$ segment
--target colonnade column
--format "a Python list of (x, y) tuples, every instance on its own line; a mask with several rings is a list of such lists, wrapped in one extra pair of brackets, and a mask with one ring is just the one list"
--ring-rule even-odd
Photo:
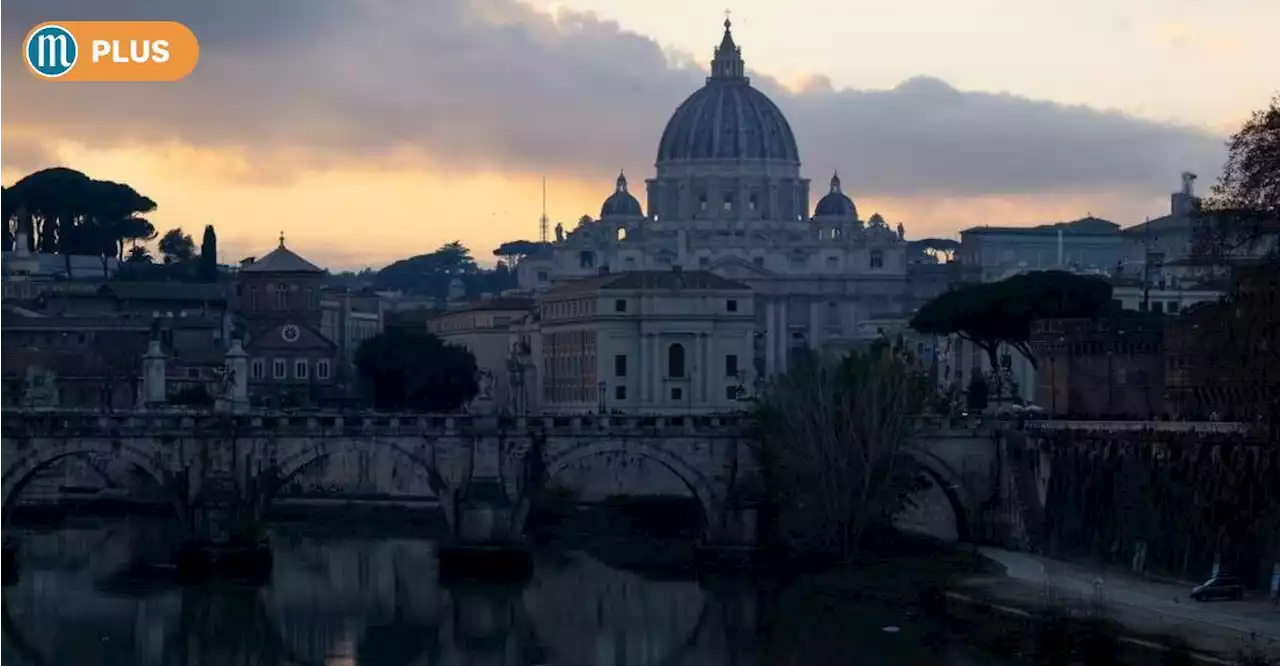
[(789, 342), (789, 329), (788, 306), (785, 298), (778, 302), (775, 312), (777, 319), (776, 327), (778, 334), (773, 342), (776, 348), (777, 366), (774, 372), (785, 373), (789, 367), (789, 361), (787, 353)]
[(663, 390), (662, 378), (664, 359), (661, 348), (661, 342), (657, 333), (651, 335), (652, 363), (648, 370), (651, 374), (652, 398), (652, 404), (655, 408), (661, 405), (663, 401)]
[(638, 343), (638, 361), (635, 365), (634, 372), (638, 374), (638, 386), (635, 398), (636, 404), (642, 408), (649, 399), (650, 386), (649, 386), (651, 374), (648, 370), (649, 366), (656, 363), (656, 359), (651, 354), (649, 347), (649, 340), (652, 334), (641, 332)]
[(700, 343), (703, 350), (704, 368), (704, 372), (702, 376), (702, 398), (703, 404), (709, 404), (716, 400), (715, 395), (712, 391), (712, 381), (717, 373), (717, 367), (716, 360), (712, 354), (711, 345), (712, 335), (708, 333), (704, 332), (700, 334)]
[(822, 331), (820, 317), (820, 302), (816, 300), (810, 302), (810, 320), (809, 327), (808, 342), (810, 349), (817, 349), (821, 347)]
[(777, 372), (776, 341), (778, 337), (775, 301), (770, 300), (765, 303), (766, 311), (765, 324), (766, 322), (765, 341), (765, 376), (771, 376)]

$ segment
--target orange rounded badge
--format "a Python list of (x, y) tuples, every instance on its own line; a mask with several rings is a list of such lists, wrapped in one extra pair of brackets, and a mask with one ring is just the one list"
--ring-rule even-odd
[(144, 81), (163, 82), (181, 80), (193, 71), (199, 59), (199, 43), (193, 32), (181, 23), (163, 21), (53, 21), (40, 24), (31, 29), (23, 43), (25, 61), (30, 72), (38, 78), (53, 81)]

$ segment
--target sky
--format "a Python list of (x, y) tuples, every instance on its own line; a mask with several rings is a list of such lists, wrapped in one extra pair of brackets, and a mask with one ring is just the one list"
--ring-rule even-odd
[[(815, 199), (836, 169), (864, 218), (877, 211), (912, 237), (949, 236), (977, 224), (1030, 225), (1096, 215), (1127, 226), (1165, 213), (1182, 170), (1196, 171), (1205, 190), (1221, 170), (1227, 136), (1280, 90), (1280, 61), (1267, 43), (1280, 19), (1277, 0), (1074, 0), (1068, 3), (1013, 0), (725, 0), (728, 4), (681, 0), (6, 0), (0, 10), (0, 178), (7, 184), (38, 168), (64, 164), (96, 178), (127, 182), (160, 204), (152, 220), (162, 230), (178, 226), (197, 237), (205, 224), (214, 224), (225, 263), (268, 252), (282, 231), (292, 249), (333, 270), (378, 266), (460, 239), (483, 261), (501, 241), (536, 238), (545, 177), (548, 216), (569, 226), (583, 214), (596, 215), (622, 169), (637, 192), (652, 174), (657, 142), (672, 111), (702, 84), (727, 9), (752, 82), (778, 104), (792, 124)], [(45, 20), (178, 20), (201, 40), (201, 60), (192, 76), (178, 83), (54, 83), (28, 75), (17, 51), (28, 28)]]

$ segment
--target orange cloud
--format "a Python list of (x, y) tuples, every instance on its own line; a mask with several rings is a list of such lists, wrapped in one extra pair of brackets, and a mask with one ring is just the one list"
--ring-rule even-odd
[[(151, 217), (160, 230), (181, 226), (195, 236), (206, 223), (216, 226), (224, 263), (268, 252), (283, 231), (291, 247), (320, 264), (338, 270), (375, 266), (429, 251), (450, 240), (461, 240), (480, 261), (492, 261), (492, 249), (508, 240), (537, 238), (541, 201), (541, 174), (516, 171), (460, 172), (417, 164), (391, 169), (372, 169), (359, 165), (294, 171), (287, 182), (258, 183), (241, 177), (247, 157), (236, 150), (219, 150), (174, 144), (105, 150), (67, 141), (52, 142), (58, 162), (100, 178), (126, 181), (157, 201), (160, 209)], [(852, 191), (864, 219), (878, 210), (893, 225), (903, 221), (910, 237), (953, 236), (961, 228), (983, 224), (1020, 225), (1074, 219), (1090, 213), (1126, 224), (1162, 212), (1158, 200), (1140, 206), (1123, 196), (1043, 196), (936, 198), (859, 197)], [(611, 191), (613, 174), (603, 174), (597, 181), (552, 174), (548, 179), (548, 213), (553, 225), (559, 220), (570, 228), (582, 214), (597, 215), (600, 203)], [(8, 184), (25, 174), (6, 168), (1, 175)]]

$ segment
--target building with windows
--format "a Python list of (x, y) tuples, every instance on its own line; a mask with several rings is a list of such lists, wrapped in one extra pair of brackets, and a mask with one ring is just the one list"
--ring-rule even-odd
[(521, 322), (532, 314), (534, 306), (532, 299), (521, 297), (488, 297), (446, 312), (439, 313), (426, 321), (426, 329), (446, 342), (466, 347), (475, 357), (478, 374), (479, 393), (467, 410), (472, 413), (487, 414), (501, 412), (518, 413), (513, 386), (519, 383), (508, 367), (514, 354), (511, 337), (512, 326)]
[(240, 327), (249, 359), (249, 383), (250, 401), (259, 404), (289, 406), (311, 405), (338, 398), (336, 365), (339, 360), (338, 345), (322, 333), (322, 318), (320, 306), (320, 282), (324, 271), (287, 248), (282, 234), (278, 248), (260, 259), (244, 262), (237, 275), (238, 283)]
[[(753, 327), (759, 334), (757, 342), (739, 361), (744, 372), (766, 375), (782, 371), (801, 354), (816, 350), (843, 350), (865, 341), (870, 320), (902, 319), (930, 297), (946, 288), (945, 272), (927, 272), (929, 288), (913, 288), (902, 224), (893, 228), (877, 213), (864, 219), (837, 174), (831, 177), (828, 191), (810, 211), (809, 180), (802, 173), (799, 147), (785, 115), (773, 101), (751, 85), (728, 21), (705, 83), (673, 112), (657, 144), (655, 174), (644, 182), (645, 205), (632, 193), (627, 176), (620, 174), (597, 219), (585, 219), (569, 232), (558, 226), (551, 246), (520, 261), (517, 271), (522, 290), (553, 293), (568, 281), (597, 276), (600, 272), (645, 274), (710, 273), (751, 289)], [(568, 385), (543, 377), (561, 401), (566, 390), (585, 404), (595, 389), (575, 380)], [(645, 400), (665, 404), (669, 397), (659, 400), (647, 392)], [(634, 393), (641, 385), (628, 383), (626, 389)]]
[(741, 407), (740, 400), (754, 393), (758, 372), (751, 366), (756, 339), (756, 307), (750, 286), (707, 271), (688, 271), (675, 267), (666, 271), (632, 271), (564, 282), (539, 296), (535, 324), (513, 329), (522, 339), (537, 338), (526, 347), (536, 371), (523, 380), (537, 394), (529, 407), (549, 412), (572, 413), (635, 413), (676, 415), (734, 411)]
[(999, 280), (1022, 272), (1042, 270), (1063, 270), (1086, 273), (1110, 274), (1120, 265), (1125, 251), (1119, 225), (1099, 218), (1087, 217), (1075, 221), (1027, 227), (983, 226), (961, 230), (961, 244), (957, 256), (973, 278), (983, 281)]

